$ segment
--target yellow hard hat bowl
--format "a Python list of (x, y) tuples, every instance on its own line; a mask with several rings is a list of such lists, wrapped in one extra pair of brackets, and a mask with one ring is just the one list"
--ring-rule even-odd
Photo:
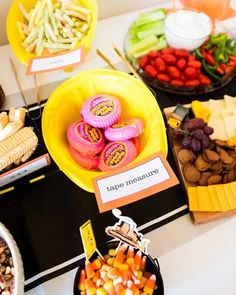
[[(14, 53), (19, 60), (25, 65), (27, 65), (30, 59), (36, 57), (36, 54), (28, 52), (21, 46), (22, 40), (18, 31), (17, 26), (17, 21), (24, 21), (24, 17), (21, 12), (18, 6), (19, 3), (22, 3), (26, 10), (28, 11), (35, 6), (38, 0), (14, 0), (11, 5), (8, 12), (7, 19), (7, 35), (9, 43)], [(97, 0), (80, 0), (79, 3), (85, 7), (89, 9), (91, 16), (92, 21), (86, 36), (85, 36), (76, 44), (76, 48), (83, 46), (85, 47), (87, 54), (91, 47), (95, 32), (97, 23)]]
[(92, 181), (94, 177), (102, 176), (104, 172), (89, 170), (82, 167), (72, 158), (69, 152), (67, 139), (66, 135), (68, 126), (72, 123), (81, 119), (80, 113), (83, 103), (91, 96), (101, 93), (107, 93), (115, 96), (120, 100), (122, 118), (131, 117), (138, 117), (143, 121), (145, 130), (143, 134), (139, 136), (140, 142), (140, 150), (138, 156), (132, 163), (138, 162), (160, 150), (167, 156), (167, 144), (165, 128), (163, 118), (161, 112), (153, 94), (142, 82), (133, 77), (128, 74), (112, 70), (102, 69), (94, 69), (92, 70), (83, 71), (64, 82), (52, 93), (47, 102), (44, 109), (42, 119), (42, 130), (45, 143), (50, 154), (61, 170), (76, 184), (85, 190), (90, 192), (94, 192)]

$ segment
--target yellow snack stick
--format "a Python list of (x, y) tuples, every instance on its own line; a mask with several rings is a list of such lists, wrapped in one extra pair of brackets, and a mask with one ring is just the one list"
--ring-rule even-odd
[(26, 36), (23, 29), (22, 24), (19, 20), (17, 23), (17, 28), (19, 35), (22, 40), (24, 40)]
[(25, 18), (27, 20), (29, 20), (29, 16), (26, 10), (25, 9), (23, 4), (22, 3), (18, 3), (18, 6), (22, 14)]

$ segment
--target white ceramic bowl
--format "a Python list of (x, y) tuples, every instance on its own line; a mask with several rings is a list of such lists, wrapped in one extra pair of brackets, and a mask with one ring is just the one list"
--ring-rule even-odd
[(180, 9), (170, 13), (166, 16), (164, 24), (164, 31), (167, 42), (170, 47), (179, 48), (184, 48), (191, 51), (197, 48), (203, 44), (208, 38), (212, 30), (212, 24), (211, 20), (207, 14), (193, 10), (190, 10)]
[(0, 224), (0, 237), (5, 241), (7, 245), (10, 250), (13, 260), (14, 272), (14, 278), (15, 282), (14, 289), (12, 295), (23, 295), (24, 293), (24, 272), (22, 258), (16, 243), (14, 239), (6, 227), (1, 223)]

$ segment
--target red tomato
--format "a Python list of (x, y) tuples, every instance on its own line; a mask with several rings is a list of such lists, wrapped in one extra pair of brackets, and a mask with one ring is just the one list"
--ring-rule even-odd
[(156, 59), (159, 55), (160, 57), (160, 53), (158, 51), (152, 50), (148, 52), (148, 58), (152, 59)]
[(158, 74), (157, 77), (158, 80), (165, 82), (169, 82), (170, 81), (170, 77), (168, 75), (164, 74)]
[(179, 70), (183, 70), (186, 66), (187, 63), (185, 59), (182, 58), (178, 60), (176, 64), (176, 66)]
[(172, 54), (164, 54), (161, 56), (165, 63), (165, 64), (169, 65), (173, 65), (175, 64), (177, 60), (175, 56)]
[(154, 66), (150, 65), (146, 65), (144, 69), (144, 70), (148, 75), (152, 77), (156, 77), (158, 73)]
[(197, 79), (193, 79), (191, 80), (187, 80), (185, 83), (186, 86), (189, 87), (196, 87), (200, 85), (200, 81)]
[(203, 66), (202, 65), (200, 61), (196, 60), (192, 60), (188, 62), (188, 66), (195, 67), (193, 68), (199, 69)]
[(165, 72), (166, 70), (166, 66), (162, 58), (161, 57), (157, 57), (155, 60), (155, 64), (154, 62), (155, 67), (158, 71), (159, 72)]
[(171, 84), (175, 86), (183, 86), (184, 85), (184, 81), (179, 79), (174, 79), (170, 81), (170, 85)]
[(174, 53), (175, 49), (170, 47), (166, 48), (165, 48), (161, 50), (161, 53), (164, 54), (170, 54)]
[(205, 75), (203, 74), (199, 74), (199, 77), (198, 77), (201, 84), (203, 85), (207, 85), (211, 84), (211, 80)]
[(148, 59), (147, 55), (143, 56), (139, 59), (139, 67), (143, 69), (144, 69), (144, 68), (147, 64), (148, 63)]
[(193, 55), (189, 55), (188, 57), (188, 61), (191, 61), (196, 60), (195, 56)]
[(189, 56), (189, 52), (185, 49), (181, 48), (176, 48), (174, 54), (175, 52), (175, 56), (180, 59), (181, 58), (187, 58)]
[(197, 76), (197, 72), (196, 68), (192, 67), (187, 67), (184, 71), (184, 76), (188, 79), (193, 79)]
[(173, 66), (169, 66), (168, 71), (169, 74), (171, 78), (175, 79), (179, 79), (180, 77), (180, 72), (177, 68)]

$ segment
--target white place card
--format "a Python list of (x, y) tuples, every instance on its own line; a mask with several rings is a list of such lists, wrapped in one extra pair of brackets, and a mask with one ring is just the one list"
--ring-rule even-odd
[(3, 186), (8, 184), (27, 175), (40, 169), (50, 164), (50, 158), (48, 154), (45, 154), (21, 165), (18, 167), (4, 173), (0, 175), (0, 188)]
[(160, 152), (136, 164), (120, 170), (109, 173), (102, 177), (98, 177), (93, 180), (99, 211), (102, 212), (116, 208), (141, 199), (168, 188), (179, 183), (179, 182), (163, 154)]
[(30, 75), (45, 72), (62, 69), (70, 67), (77, 66), (85, 61), (85, 49), (84, 47), (80, 47), (80, 48), (55, 55), (48, 56), (42, 57), (38, 57), (30, 59), (29, 63), (26, 69), (26, 75)]

